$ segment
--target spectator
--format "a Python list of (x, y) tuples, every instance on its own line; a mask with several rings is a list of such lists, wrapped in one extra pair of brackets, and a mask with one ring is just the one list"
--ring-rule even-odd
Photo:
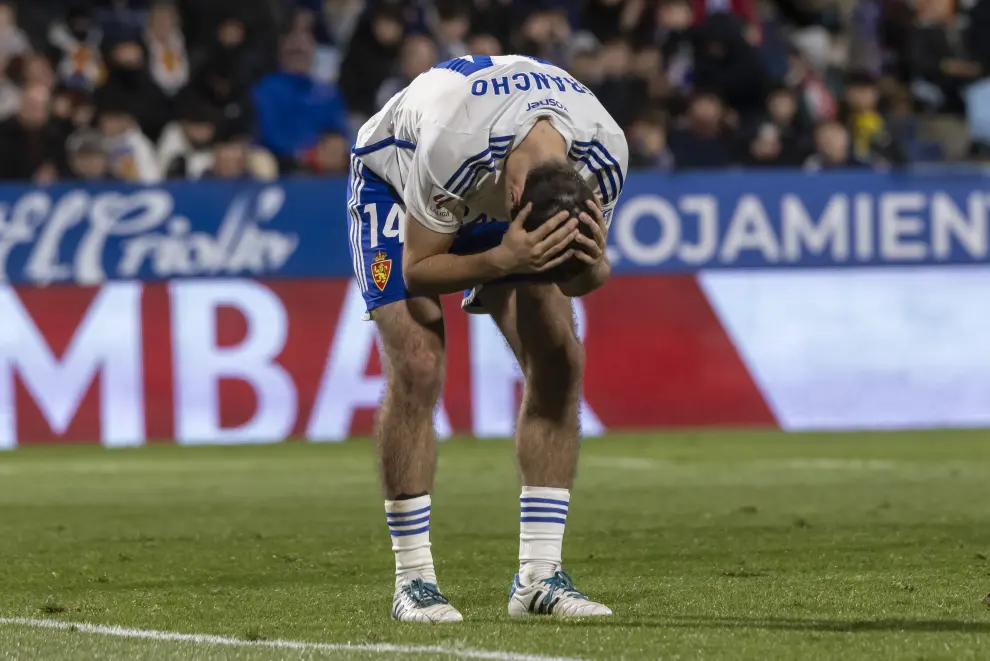
[(618, 38), (603, 45), (599, 57), (601, 62), (602, 82), (588, 86), (620, 126), (626, 126), (631, 123), (638, 109), (642, 108), (647, 99), (646, 82), (633, 74), (633, 56), (631, 48), (626, 40)]
[(715, 93), (702, 92), (695, 95), (690, 102), (683, 126), (670, 133), (669, 144), (677, 169), (700, 169), (726, 167), (731, 163), (731, 137), (725, 129), (725, 111), (722, 101)]
[(560, 65), (566, 65), (567, 44), (571, 35), (569, 26), (564, 15), (554, 9), (551, 3), (526, 3), (520, 5), (519, 33), (516, 37), (516, 53), (532, 56)]
[(207, 102), (190, 94), (185, 96), (179, 104), (178, 119), (166, 126), (158, 143), (157, 160), (159, 171), (168, 179), (183, 179), (188, 177), (190, 172), (205, 169), (197, 161), (205, 162), (209, 157), (213, 142), (218, 130), (218, 126), (222, 119), (221, 113)]
[(56, 81), (55, 75), (51, 65), (46, 57), (38, 53), (29, 53), (20, 60), (21, 66), (19, 76), (22, 87), (35, 84), (44, 86), (51, 91), (55, 87)]
[(203, 173), (202, 177), (209, 179), (236, 180), (250, 180), (251, 176), (248, 167), (248, 159), (249, 153), (246, 143), (239, 139), (233, 139), (218, 142), (213, 149), (211, 166)]
[(880, 92), (875, 79), (868, 72), (853, 72), (847, 79), (842, 110), (843, 119), (850, 134), (853, 154), (861, 160), (868, 161), (876, 156), (890, 162), (898, 162), (902, 160), (900, 152), (888, 129), (886, 120), (880, 111)]
[(153, 0), (97, 0), (94, 4), (97, 10), (94, 16), (98, 23), (103, 27), (105, 35), (112, 37), (121, 34), (129, 34), (141, 32), (146, 22), (147, 12)]
[(190, 64), (186, 53), (185, 42), (180, 26), (178, 14), (172, 2), (160, 0), (151, 7), (145, 33), (145, 43), (148, 53), (151, 77), (161, 90), (171, 97), (186, 85), (189, 79)]
[[(695, 24), (701, 25), (711, 18), (721, 16), (733, 17), (734, 21), (740, 23), (745, 34), (747, 28), (759, 26), (759, 21), (754, 0), (724, 0), (712, 2), (705, 0), (692, 0), (691, 5)], [(758, 38), (758, 32), (751, 32), (751, 38)]]
[(884, 48), (881, 39), (881, 25), (883, 14), (883, 0), (857, 0), (852, 12), (850, 23), (849, 50), (849, 61), (857, 63), (859, 67), (875, 76), (880, 76), (883, 71)]
[(49, 183), (56, 178), (58, 165), (64, 160), (63, 148), (65, 136), (64, 128), (52, 121), (49, 110), (51, 93), (45, 86), (34, 83), (25, 88), (21, 96), (18, 114), (0, 124), (0, 152), (5, 156), (0, 161), (0, 180), (32, 180), (38, 183)]
[(112, 91), (100, 96), (97, 109), (99, 128), (103, 138), (108, 160), (108, 169), (116, 179), (127, 182), (151, 184), (158, 183), (162, 178), (152, 142), (140, 129), (131, 109), (132, 105), (121, 93)]
[(619, 38), (628, 38), (638, 26), (647, 4), (644, 0), (589, 0), (585, 5), (582, 15), (583, 23), (600, 41), (607, 41)]
[(803, 118), (799, 115), (797, 99), (793, 90), (782, 83), (771, 87), (767, 96), (765, 121), (772, 123), (777, 130), (781, 144), (781, 150), (787, 165), (798, 165), (804, 160), (811, 150), (811, 136)]
[(657, 5), (656, 16), (656, 29), (651, 41), (660, 47), (665, 76), (673, 88), (683, 88), (690, 84), (694, 63), (694, 54), (691, 31), (693, 20), (692, 8), (687, 0), (663, 0)]
[(219, 21), (205, 45), (201, 45), (193, 57), (193, 77), (198, 79), (204, 71), (211, 71), (238, 84), (248, 85), (254, 79), (257, 73), (263, 69), (262, 60), (249, 47), (247, 29), (243, 20), (236, 16), (230, 16)]
[(109, 170), (107, 155), (103, 147), (103, 142), (99, 133), (91, 130), (86, 130), (72, 134), (67, 143), (67, 150), (68, 154), (66, 176), (80, 181), (94, 183), (112, 179)]
[(48, 40), (52, 50), (53, 60), (57, 62), (57, 75), (60, 82), (68, 87), (92, 90), (104, 82), (106, 75), (101, 49), (103, 31), (97, 26), (87, 3), (77, 2), (72, 5), (67, 14), (65, 21), (53, 23), (48, 31)]
[(350, 42), (351, 38), (359, 23), (364, 11), (364, 0), (334, 0), (326, 3), (324, 11), (333, 41), (339, 44), (346, 44)]
[(190, 93), (210, 103), (221, 115), (222, 130), (226, 132), (245, 134), (256, 134), (256, 119), (250, 87), (247, 82), (231, 76), (229, 69), (223, 66), (207, 66), (189, 89)]
[(55, 90), (51, 104), (51, 115), (65, 125), (67, 131), (73, 131), (91, 126), (95, 113), (95, 109), (90, 95), (82, 91), (62, 87)]
[(960, 23), (955, 15), (954, 0), (918, 0), (916, 18), (910, 37), (910, 66), (916, 98), (926, 107), (944, 113), (960, 114), (964, 111), (963, 89), (983, 75), (983, 67), (979, 62), (971, 58)]
[(509, 43), (514, 23), (512, 0), (474, 0), (471, 7), (471, 26), (476, 36), (480, 32), (493, 37), (498, 43), (497, 53), (490, 52), (491, 46), (490, 41), (485, 49), (476, 51), (469, 39), (469, 49), (471, 53), (486, 55), (501, 54), (503, 50), (503, 45)]
[(653, 44), (646, 44), (635, 52), (633, 60), (633, 73), (642, 83), (644, 93), (650, 101), (661, 103), (667, 99), (672, 89), (664, 72), (661, 49)]
[(473, 35), (468, 38), (468, 49), (471, 54), (478, 55), (497, 56), (503, 54), (501, 43), (496, 37), (491, 34), (485, 33), (479, 33)]
[(314, 44), (311, 35), (291, 34), (285, 37), (281, 46), (281, 70), (265, 77), (253, 88), (253, 97), (258, 116), (261, 141), (280, 161), (280, 169), (293, 170), (305, 151), (314, 147), (323, 133), (334, 132), (349, 134), (346, 111), (337, 91), (328, 85), (316, 82), (310, 74)]
[(761, 109), (766, 82), (766, 75), (759, 51), (747, 41), (743, 32), (744, 25), (738, 17), (724, 12), (710, 15), (697, 29), (694, 46), (695, 60), (693, 84), (700, 88), (714, 90), (726, 104), (740, 113), (744, 118)]
[(341, 66), (340, 89), (350, 111), (355, 113), (362, 119), (369, 117), (379, 110), (375, 103), (378, 90), (392, 71), (393, 63), (399, 52), (404, 34), (403, 18), (400, 10), (384, 5), (367, 15), (361, 22), (351, 40)]
[(7, 62), (12, 58), (22, 56), (30, 51), (30, 44), (24, 32), (18, 27), (16, 7), (12, 0), (1, 0), (0, 5), (0, 61)]
[(304, 29), (309, 31), (319, 45), (330, 45), (333, 41), (324, 13), (324, 0), (295, 0), (295, 12), (293, 18), (295, 29)]
[(833, 169), (844, 169), (871, 168), (870, 163), (854, 156), (850, 148), (850, 137), (848, 131), (842, 123), (836, 120), (824, 120), (817, 125), (814, 132), (815, 146), (815, 152), (804, 162), (804, 170), (811, 172)]
[(465, 42), (471, 26), (469, 6), (462, 0), (434, 0), (435, 16), (431, 22), (433, 35), (437, 43), (437, 51), (440, 62), (470, 54)]
[(785, 79), (786, 84), (794, 90), (799, 101), (799, 107), (804, 109), (812, 123), (834, 119), (838, 114), (838, 103), (818, 72), (798, 49), (792, 47), (788, 59), (788, 70)]
[(802, 162), (796, 154), (785, 153), (781, 133), (776, 124), (766, 121), (759, 124), (755, 131), (748, 134), (742, 142), (742, 152), (738, 161), (742, 165), (755, 168), (766, 167), (780, 167), (798, 165)]
[(630, 167), (666, 171), (674, 170), (674, 158), (667, 145), (666, 117), (661, 111), (651, 110), (640, 114), (628, 129), (627, 134), (629, 145), (629, 159)]
[(119, 35), (114, 41), (107, 40), (105, 46), (108, 75), (106, 84), (95, 92), (99, 104), (99, 97), (109, 94), (121, 99), (127, 99), (130, 106), (129, 112), (136, 120), (141, 131), (153, 140), (157, 140), (162, 130), (171, 117), (171, 103), (167, 96), (153, 81), (146, 65), (145, 53), (137, 33)]
[(378, 107), (383, 107), (391, 97), (411, 83), (414, 78), (433, 67), (438, 61), (436, 48), (432, 40), (427, 36), (414, 34), (406, 37), (403, 46), (399, 64), (399, 74), (386, 80), (379, 89), (376, 103)]
[(251, 147), (249, 138), (245, 136), (232, 135), (220, 138), (215, 144), (205, 170), (191, 173), (195, 178), (217, 179), (233, 181), (272, 180), (278, 176), (278, 170), (275, 160), (270, 153), (263, 149)]
[(350, 147), (348, 137), (337, 133), (327, 133), (322, 136), (316, 148), (308, 154), (304, 164), (307, 172), (311, 174), (322, 175), (346, 175), (349, 168)]
[(594, 35), (589, 32), (582, 31), (575, 34), (569, 45), (568, 59), (570, 63), (569, 72), (579, 81), (589, 88), (599, 87), (604, 81), (605, 73), (601, 53), (602, 48), (600, 43)]

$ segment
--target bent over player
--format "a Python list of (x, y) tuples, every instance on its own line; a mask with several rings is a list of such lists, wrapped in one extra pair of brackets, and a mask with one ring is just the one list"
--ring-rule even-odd
[[(385, 353), (387, 388), (377, 422), (377, 446), (396, 570), (392, 617), (404, 621), (451, 622), (463, 619), (438, 589), (429, 536), (436, 449), (432, 418), (444, 377), (445, 337), (440, 295), (466, 290), (464, 310), (490, 314), (520, 363), (525, 384), (516, 430), (516, 451), (521, 474), (519, 570), (511, 587), (509, 615), (552, 614), (567, 616), (611, 615), (611, 610), (581, 594), (561, 568), (561, 549), (579, 448), (579, 405), (584, 355), (576, 334), (569, 297), (583, 296), (605, 283), (611, 269), (605, 255), (605, 233), (624, 180), (628, 155), (624, 134), (593, 94), (560, 68), (525, 56), (474, 56), (447, 61), (420, 75), (362, 127), (352, 154), (349, 209), (352, 262), (371, 318), (377, 324)], [(393, 264), (401, 264), (401, 278), (393, 270)]]

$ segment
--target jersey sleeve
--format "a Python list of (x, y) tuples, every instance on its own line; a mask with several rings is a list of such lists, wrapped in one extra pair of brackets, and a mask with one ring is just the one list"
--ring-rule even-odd
[(487, 165), (485, 158), (491, 155), (482, 153), (483, 148), (476, 148), (476, 137), (433, 126), (423, 130), (416, 148), (403, 196), (407, 209), (420, 222), (436, 232), (449, 234), (457, 231), (462, 225), (464, 197), (471, 188), (474, 179)]
[(610, 134), (600, 138), (587, 141), (573, 141), (570, 156), (585, 165), (593, 181), (602, 203), (604, 220), (607, 228), (610, 227), (613, 212), (623, 188), (628, 168), (628, 146), (623, 134)]

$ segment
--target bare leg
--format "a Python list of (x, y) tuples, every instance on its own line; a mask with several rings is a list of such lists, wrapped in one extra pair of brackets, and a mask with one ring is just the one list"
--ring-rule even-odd
[(381, 477), (385, 494), (385, 513), (396, 561), (396, 575), (391, 617), (398, 620), (417, 622), (459, 622), (463, 617), (439, 592), (429, 536), (432, 503), (430, 494), (436, 465), (436, 446), (433, 427), (433, 413), (442, 387), (444, 363), (444, 335), (442, 310), (437, 299), (416, 298), (383, 306), (372, 313), (382, 337), (386, 357), (387, 391), (379, 414), (376, 435)]
[(584, 360), (583, 348), (577, 337), (570, 300), (554, 285), (526, 283), (513, 286), (486, 287), (482, 291), (484, 303), (519, 360), (525, 379), (524, 392), (517, 425), (516, 446), (523, 484), (520, 499), (519, 571), (513, 583), (508, 607), (509, 615), (607, 616), (613, 614), (609, 608), (588, 598), (577, 590), (569, 577), (561, 571), (563, 537), (579, 450), (579, 406)]
[(429, 493), (432, 486), (436, 462), (436, 447), (433, 424), (433, 412), (440, 395), (444, 373), (444, 329), (442, 311), (438, 299), (414, 298), (375, 309), (372, 313), (383, 342), (387, 379), (386, 394), (377, 418), (376, 438), (381, 478), (386, 499), (392, 500)]
[(520, 285), (486, 286), (481, 292), (483, 302), (518, 359), (524, 375), (525, 383), (516, 432), (516, 450), (523, 483), (529, 487), (571, 488), (575, 474), (579, 450), (579, 404), (584, 362), (583, 348), (577, 337), (570, 300), (553, 284), (524, 284)]

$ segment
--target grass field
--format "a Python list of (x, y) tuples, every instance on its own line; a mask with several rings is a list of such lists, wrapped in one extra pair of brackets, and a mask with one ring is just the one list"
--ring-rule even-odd
[[(581, 588), (613, 607), (617, 616), (606, 621), (509, 620), (504, 609), (517, 551), (517, 482), (508, 442), (451, 441), (442, 446), (432, 532), (441, 585), (467, 618), (464, 624), (430, 628), (397, 625), (388, 619), (393, 567), (370, 446), (366, 443), (197, 449), (160, 446), (118, 452), (89, 448), (41, 448), (0, 455), (0, 619), (0, 659), (365, 659), (484, 658), (511, 661), (523, 654), (579, 659), (859, 660), (986, 659), (990, 653), (990, 610), (980, 603), (990, 587), (990, 431), (920, 434), (798, 435), (763, 433), (612, 437), (586, 442), (564, 545), (565, 566)], [(172, 639), (160, 634), (121, 638), (119, 629), (51, 628), (52, 620), (227, 637)], [(265, 647), (276, 639), (347, 646)]]

